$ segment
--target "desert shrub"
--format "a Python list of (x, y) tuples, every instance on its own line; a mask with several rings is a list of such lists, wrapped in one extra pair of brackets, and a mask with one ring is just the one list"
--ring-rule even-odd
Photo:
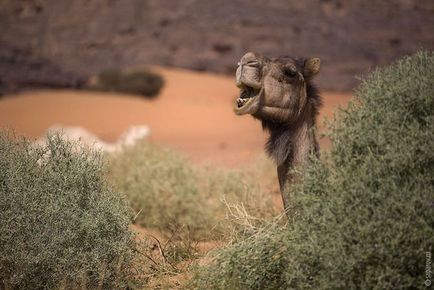
[(137, 214), (136, 223), (145, 227), (154, 227), (169, 230), (177, 230), (183, 225), (191, 225), (197, 221), (200, 228), (204, 227), (202, 214), (204, 205), (195, 197), (199, 194), (196, 185), (196, 180), (192, 169), (184, 158), (167, 149), (161, 149), (153, 145), (141, 144), (127, 149), (122, 153), (115, 155), (110, 161), (110, 178), (117, 189), (125, 193)]
[(80, 147), (76, 144), (64, 141), (60, 135), (49, 136), (47, 145), (37, 147), (25, 139), (16, 137), (9, 133), (0, 132), (0, 289), (56, 289), (60, 287), (90, 289), (101, 287), (113, 289), (124, 289), (127, 283), (134, 282), (133, 261), (135, 246), (135, 237), (129, 229), (132, 212), (122, 196), (108, 187), (104, 179), (102, 158), (99, 154)]
[(321, 160), (314, 159), (304, 174), (304, 182), (292, 188), (292, 206), (288, 223), (284, 226), (276, 225), (259, 230), (254, 235), (219, 252), (212, 265), (199, 269), (190, 288), (210, 289), (426, 289), (426, 272), (433, 271), (427, 260), (432, 253), (434, 230), (434, 131), (434, 53), (420, 52), (413, 56), (407, 57), (384, 69), (373, 72), (361, 85), (356, 92), (356, 98), (348, 107), (339, 112), (328, 133), (334, 145), (332, 150)]
[(177, 233), (194, 240), (209, 239), (220, 239), (227, 228), (225, 222), (226, 206), (223, 200), (233, 203), (243, 203), (248, 210), (260, 212), (260, 216), (265, 215), (272, 211), (272, 207), (262, 195), (261, 191), (247, 172), (193, 166), (184, 156), (172, 150), (142, 141), (133, 147), (126, 148), (123, 152), (113, 155), (109, 163), (109, 175), (115, 187), (126, 195), (137, 214), (135, 222), (144, 227), (155, 228), (171, 235)]
[(103, 71), (98, 76), (97, 83), (91, 87), (92, 89), (106, 91), (116, 92), (139, 95), (149, 97), (156, 97), (165, 83), (163, 77), (155, 73), (147, 71), (125, 72), (112, 69)]

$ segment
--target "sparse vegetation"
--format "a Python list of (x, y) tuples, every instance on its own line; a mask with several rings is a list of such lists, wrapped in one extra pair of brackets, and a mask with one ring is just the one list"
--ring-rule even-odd
[[(59, 287), (92, 289), (102, 287), (121, 289), (127, 285), (144, 284), (150, 287), (181, 287), (188, 279), (192, 263), (203, 256), (207, 248), (221, 243), (228, 238), (229, 233), (236, 232), (240, 238), (255, 230), (262, 220), (249, 220), (253, 211), (262, 218), (276, 214), (270, 195), (265, 196), (254, 180), (261, 171), (246, 168), (245, 172), (194, 166), (179, 153), (144, 142), (110, 157), (108, 176), (100, 153), (91, 151), (77, 144), (63, 140), (61, 135), (49, 136), (47, 146), (37, 147), (26, 140), (2, 133), (0, 140), (0, 193), (2, 198), (0, 204), (0, 216), (5, 222), (0, 225), (0, 285), (9, 289), (55, 289)], [(130, 221), (135, 216), (136, 223), (145, 229), (138, 228), (140, 239), (129, 230)], [(126, 194), (135, 211), (130, 210), (120, 191)], [(115, 186), (115, 191), (105, 183), (107, 176)], [(175, 276), (184, 277), (182, 284)]]
[[(335, 147), (320, 159), (312, 158), (312, 164), (304, 171), (303, 182), (292, 188), (289, 221), (285, 215), (277, 215), (270, 191), (262, 189), (258, 176), (273, 167), (236, 170), (226, 170), (193, 166), (187, 159), (175, 152), (149, 143), (140, 143), (110, 157), (106, 167), (99, 153), (80, 149), (56, 135), (50, 137), (47, 146), (37, 147), (22, 139), (0, 132), (0, 277), (0, 289), (105, 288), (118, 290), (139, 281), (152, 289), (171, 289), (183, 287), (190, 289), (414, 289), (425, 287), (426, 253), (432, 251), (434, 231), (434, 152), (434, 57), (432, 53), (422, 52), (414, 56), (406, 58), (388, 68), (374, 72), (359, 88), (356, 100), (347, 108), (339, 112), (328, 133)], [(212, 246), (227, 244), (213, 255), (202, 257)], [(140, 239), (130, 231), (131, 218), (142, 228), (133, 226), (140, 234)], [(200, 261), (194, 273), (191, 266), (194, 261)], [(123, 194), (129, 199), (132, 210), (124, 199)], [(113, 190), (106, 182), (106, 178), (112, 182)]]
[(137, 271), (133, 261), (136, 247), (135, 237), (128, 227), (133, 213), (122, 196), (108, 187), (104, 179), (102, 158), (100, 154), (78, 147), (80, 145), (64, 141), (59, 135), (49, 136), (47, 146), (36, 147), (26, 140), (9, 134), (1, 131), (0, 139), (0, 289), (79, 289), (124, 289), (128, 283), (134, 282)]
[(320, 160), (314, 160), (304, 174), (304, 182), (291, 191), (292, 202), (289, 222), (283, 226), (275, 222), (266, 227), (259, 228), (254, 234), (220, 251), (214, 258), (214, 263), (199, 269), (189, 288), (204, 289), (425, 289), (426, 253), (432, 251), (434, 231), (434, 154), (432, 149), (434, 145), (434, 53), (421, 52), (411, 57), (407, 57), (387, 68), (376, 71), (362, 83), (356, 93), (356, 100), (346, 109), (341, 110), (330, 127), (329, 135), (333, 142), (333, 149)]
[(231, 203), (242, 202), (246, 208), (261, 212), (261, 214), (266, 215), (273, 211), (270, 198), (264, 197), (253, 177), (249, 178), (248, 174), (233, 170), (220, 170), (203, 167), (198, 168), (191, 165), (189, 161), (181, 155), (169, 149), (146, 143), (140, 143), (135, 146), (113, 156), (109, 163), (110, 178), (116, 188), (127, 196), (137, 214), (135, 221), (141, 226), (158, 229), (171, 235), (175, 232), (189, 237), (194, 240), (213, 239), (221, 238), (228, 226), (224, 221), (226, 209), (223, 199)]
[(124, 71), (114, 69), (102, 71), (98, 76), (96, 84), (89, 87), (92, 89), (104, 91), (124, 93), (144, 96), (147, 97), (152, 98), (157, 96), (164, 85), (164, 81), (163, 77), (155, 73), (148, 71), (122, 72)]
[[(135, 211), (135, 223), (146, 230), (143, 235), (146, 245), (142, 250), (147, 258), (147, 287), (154, 288), (171, 289), (183, 287), (191, 273), (191, 265), (205, 254), (204, 245), (211, 248), (230, 239), (240, 239), (255, 230), (261, 224), (263, 218), (275, 215), (277, 211), (272, 202), (272, 193), (264, 193), (256, 179), (270, 163), (265, 163), (254, 169), (237, 170), (221, 169), (193, 165), (183, 156), (172, 150), (146, 142), (142, 142), (110, 157), (109, 168), (109, 177), (116, 189), (126, 195)], [(260, 218), (252, 218), (252, 213), (256, 214)]]

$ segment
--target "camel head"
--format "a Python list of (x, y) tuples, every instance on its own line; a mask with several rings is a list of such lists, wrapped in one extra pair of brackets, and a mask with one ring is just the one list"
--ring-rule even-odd
[(308, 97), (309, 81), (319, 72), (320, 64), (320, 58), (315, 58), (299, 59), (288, 57), (282, 57), (274, 59), (268, 58), (256, 53), (249, 52), (244, 55), (238, 64), (236, 75), (236, 84), (241, 90), (240, 96), (237, 99), (234, 106), (234, 112), (239, 115), (250, 114), (261, 120), (282, 123), (291, 123), (296, 122), (309, 102)]

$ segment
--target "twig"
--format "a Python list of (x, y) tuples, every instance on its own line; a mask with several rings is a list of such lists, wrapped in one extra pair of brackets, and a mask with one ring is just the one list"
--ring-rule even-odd
[(160, 241), (154, 236), (149, 234), (147, 235), (154, 239), (157, 243), (158, 248), (161, 255), (163, 259), (164, 264), (165, 263), (168, 263), (174, 270), (178, 271), (178, 269), (171, 263), (170, 263), (165, 255), (162, 247)]
[(141, 208), (134, 217), (133, 220), (134, 223), (136, 219), (142, 211), (144, 209), (142, 208)]
[(147, 258), (156, 265), (159, 266), (159, 265), (153, 258), (148, 255), (139, 251), (140, 250), (135, 249), (136, 252), (142, 255)]

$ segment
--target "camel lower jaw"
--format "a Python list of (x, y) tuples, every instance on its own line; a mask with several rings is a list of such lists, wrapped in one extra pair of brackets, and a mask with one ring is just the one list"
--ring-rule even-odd
[(241, 92), (240, 96), (236, 101), (234, 107), (234, 111), (237, 115), (241, 115), (245, 114), (254, 113), (249, 111), (252, 106), (256, 101), (256, 100), (259, 96), (262, 90), (256, 90), (250, 87), (244, 87)]
[(240, 115), (248, 114), (254, 112), (250, 112), (250, 106), (252, 103), (254, 98), (251, 98), (243, 104), (242, 107), (238, 107), (238, 105), (235, 105), (234, 110), (235, 114)]

